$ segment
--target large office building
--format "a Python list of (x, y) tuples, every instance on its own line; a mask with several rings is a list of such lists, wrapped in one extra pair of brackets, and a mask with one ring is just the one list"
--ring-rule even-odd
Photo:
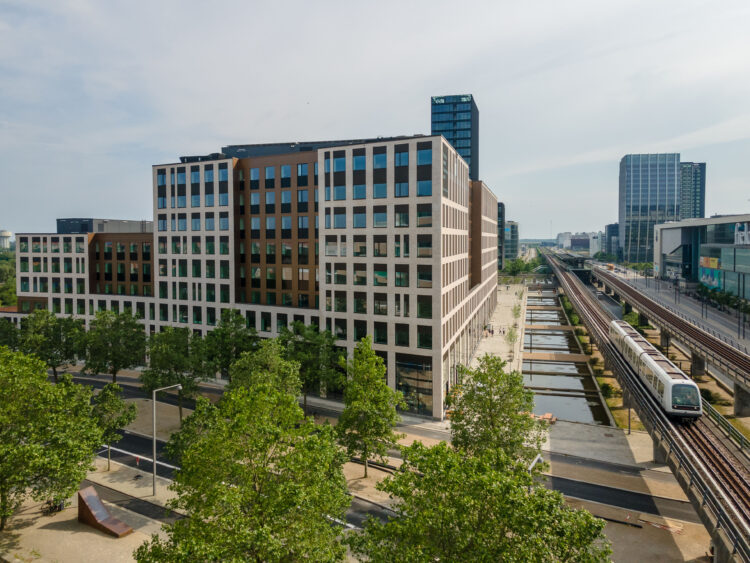
[(514, 221), (510, 221), (506, 220), (505, 224), (504, 247), (504, 262), (507, 263), (517, 258), (519, 254), (519, 234), (518, 223)]
[(652, 262), (654, 255), (654, 225), (683, 219), (705, 217), (705, 185), (706, 163), (681, 162), (679, 153), (661, 154), (630, 154), (621, 158), (619, 178), (619, 224), (618, 243), (622, 259), (629, 262)]
[(622, 249), (622, 258), (628, 262), (652, 262), (653, 256), (654, 225), (680, 219), (681, 175), (680, 156), (677, 152), (667, 154), (630, 154), (623, 157), (620, 162), (619, 185), (619, 244)]
[(681, 283), (701, 283), (709, 288), (723, 290), (746, 299), (750, 299), (750, 214), (690, 219), (659, 225), (655, 228), (654, 249), (654, 272), (656, 276)]
[(505, 267), (504, 253), (505, 229), (505, 206), (503, 202), (498, 202), (497, 207), (497, 220), (498, 246), (497, 250), (498, 260), (498, 269), (501, 270)]
[(706, 163), (681, 162), (681, 182), (680, 219), (698, 218), (705, 218), (705, 197)]
[(433, 135), (443, 135), (469, 165), (469, 178), (476, 181), (479, 177), (479, 113), (473, 94), (461, 95), (435, 96), (431, 98), (431, 131)]
[(93, 222), (60, 222), (58, 233), (17, 235), (18, 309), (14, 320), (38, 307), (90, 321), (98, 310), (134, 311), (151, 334), (171, 325), (205, 333), (215, 327), (224, 309), (237, 309), (261, 337), (273, 337), (293, 320), (330, 329), (339, 345), (350, 353), (362, 336), (373, 335), (373, 348), (385, 361), (389, 386), (403, 391), (410, 411), (442, 419), (446, 394), (459, 377), (458, 364), (468, 364), (496, 304), (497, 266), (497, 199), (483, 182), (470, 180), (468, 164), (442, 136), (416, 136), (381, 139), (229, 146), (212, 155), (187, 157), (152, 167), (154, 229), (113, 233)]

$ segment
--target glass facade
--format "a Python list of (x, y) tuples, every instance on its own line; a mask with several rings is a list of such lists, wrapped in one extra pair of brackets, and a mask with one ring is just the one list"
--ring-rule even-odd
[(623, 251), (623, 260), (630, 262), (653, 262), (654, 225), (680, 219), (681, 170), (679, 153), (668, 154), (635, 154), (623, 156), (620, 163), (619, 192), (619, 243)]
[(705, 185), (706, 163), (681, 162), (681, 184), (680, 213), (681, 219), (696, 218), (701, 218), (705, 217)]
[(431, 134), (444, 136), (469, 165), (469, 177), (473, 180), (478, 180), (479, 152), (479, 113), (473, 95), (462, 95), (434, 96), (431, 100)]

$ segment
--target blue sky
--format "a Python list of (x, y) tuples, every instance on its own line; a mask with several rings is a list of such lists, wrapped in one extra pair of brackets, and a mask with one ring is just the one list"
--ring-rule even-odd
[(560, 231), (597, 230), (616, 220), (618, 165), (623, 154), (639, 152), (681, 152), (683, 160), (707, 161), (707, 213), (750, 212), (750, 35), (746, 29), (750, 14), (748, 1), (587, 1), (485, 2), (393, 1), (247, 2), (0, 1), (0, 227), (17, 232), (54, 231), (56, 217), (70, 216), (152, 219), (150, 165), (175, 160), (180, 155), (214, 152), (226, 144), (430, 133), (430, 95), (474, 93), (480, 110), (480, 176), (506, 204), (508, 217), (520, 222), (521, 237), (550, 237)]

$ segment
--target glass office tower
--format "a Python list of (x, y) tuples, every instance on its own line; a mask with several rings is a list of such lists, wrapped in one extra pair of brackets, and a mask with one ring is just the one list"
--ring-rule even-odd
[(630, 262), (653, 262), (654, 225), (680, 219), (681, 178), (680, 153), (667, 154), (633, 154), (624, 156), (620, 163), (619, 190), (619, 242), (624, 260)]
[(705, 218), (705, 185), (706, 163), (681, 162), (681, 207), (680, 211), (681, 219), (698, 218)]
[(505, 234), (505, 207), (503, 202), (498, 202), (498, 212), (497, 216), (498, 228), (498, 269), (503, 270), (505, 265), (504, 260)]
[(431, 98), (431, 135), (443, 135), (469, 165), (469, 175), (471, 180), (478, 180), (479, 175), (478, 168), (479, 149), (478, 144), (479, 122), (479, 113), (473, 95), (461, 95), (435, 96)]

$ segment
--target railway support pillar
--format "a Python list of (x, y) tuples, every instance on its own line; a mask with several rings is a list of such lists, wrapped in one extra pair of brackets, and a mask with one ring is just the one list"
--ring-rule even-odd
[(612, 293), (612, 297), (615, 301), (620, 302), (621, 300), (620, 296), (613, 290)]
[(648, 323), (648, 319), (643, 313), (639, 312), (638, 315), (638, 325), (641, 326), (646, 326), (650, 323)]
[(623, 314), (627, 314), (631, 313), (633, 309), (631, 304), (627, 302), (623, 302), (622, 306), (623, 308)]
[(667, 350), (669, 346), (670, 342), (670, 337), (668, 333), (662, 330), (661, 332), (660, 330), (660, 345), (663, 349)]
[(735, 383), (734, 386), (734, 416), (746, 416), (750, 415), (750, 390)]
[(705, 359), (697, 354), (693, 351), (691, 351), (691, 377), (701, 376), (705, 374)]
[(655, 464), (665, 465), (667, 462), (667, 456), (666, 452), (662, 446), (658, 442), (653, 442), (653, 460)]

